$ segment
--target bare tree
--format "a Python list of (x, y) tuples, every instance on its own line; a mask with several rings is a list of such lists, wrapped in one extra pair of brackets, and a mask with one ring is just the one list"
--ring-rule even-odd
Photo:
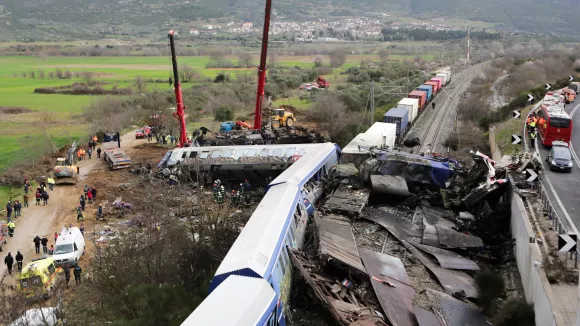
[(64, 77), (64, 73), (62, 69), (60, 68), (56, 68), (56, 72), (55, 73), (57, 78), (59, 79), (63, 79)]
[(238, 63), (240, 67), (250, 68), (253, 66), (254, 56), (249, 52), (243, 52), (238, 55)]
[(332, 140), (336, 138), (345, 127), (348, 121), (347, 110), (346, 106), (337, 95), (331, 92), (323, 92), (317, 96), (315, 105), (313, 109), (313, 113), (312, 118), (319, 123), (321, 129), (329, 135)]
[(222, 68), (225, 66), (226, 60), (225, 55), (222, 51), (218, 50), (214, 50), (210, 53), (209, 57), (210, 56), (208, 64), (205, 66), (208, 68)]
[(23, 71), (25, 72), (21, 72), (21, 74), (22, 78), (26, 78), (27, 76), (27, 72)]
[(193, 81), (199, 77), (200, 76), (196, 74), (195, 70), (186, 64), (183, 64), (180, 69), (179, 72), (180, 76), (180, 80), (183, 82), (191, 82)]
[(390, 54), (388, 50), (384, 48), (381, 48), (378, 52), (379, 59), (384, 62), (388, 61), (389, 54)]
[(36, 74), (35, 71), (31, 70), (29, 73), (29, 76), (33, 79), (35, 79)]
[(55, 75), (55, 73), (54, 72), (50, 72), (49, 71), (48, 76), (50, 79), (54, 79)]
[(40, 69), (39, 71), (38, 69), (38, 75), (40, 79), (45, 79), (45, 74), (44, 70)]
[(330, 53), (330, 65), (335, 68), (338, 68), (342, 66), (346, 61), (346, 55), (347, 55), (345, 50), (341, 48), (337, 49), (336, 49)]
[(144, 92), (146, 89), (146, 82), (144, 78), (140, 76), (137, 76), (135, 79), (135, 86), (138, 92)]
[(315, 68), (316, 67), (322, 67), (323, 65), (323, 60), (322, 56), (315, 56), (313, 60)]

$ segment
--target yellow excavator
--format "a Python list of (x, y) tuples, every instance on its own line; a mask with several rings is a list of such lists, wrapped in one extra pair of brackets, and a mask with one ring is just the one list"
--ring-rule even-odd
[(76, 165), (76, 153), (77, 145), (75, 141), (67, 152), (66, 158), (57, 158), (57, 161), (53, 171), (55, 182), (55, 184), (63, 184), (67, 183), (76, 184), (78, 179), (78, 168)]
[(273, 114), (271, 120), (273, 129), (274, 128), (280, 128), (280, 126), (284, 126), (289, 127), (293, 126), (293, 124), (295, 120), (293, 113), (287, 112), (283, 109), (282, 108), (278, 108), (273, 110)]

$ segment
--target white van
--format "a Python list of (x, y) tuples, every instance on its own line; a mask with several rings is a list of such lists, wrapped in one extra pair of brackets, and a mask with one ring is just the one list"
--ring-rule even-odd
[(83, 235), (78, 227), (72, 227), (68, 228), (64, 227), (59, 235), (54, 248), (53, 258), (57, 265), (62, 265), (66, 263), (73, 264), (79, 260), (83, 254), (85, 249), (85, 243)]

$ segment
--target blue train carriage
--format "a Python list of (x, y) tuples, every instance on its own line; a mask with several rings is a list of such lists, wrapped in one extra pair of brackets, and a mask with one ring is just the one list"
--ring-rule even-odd
[[(214, 323), (208, 310), (223, 313), (224, 303), (214, 298), (222, 295), (223, 287), (232, 287), (228, 281), (234, 276), (240, 282), (257, 279), (267, 283), (275, 293), (276, 304), (272, 305), (266, 300), (259, 300), (232, 290), (229, 295), (245, 297), (252, 309), (263, 309), (269, 317), (265, 319), (261, 319), (256, 323), (243, 323), (239, 320), (228, 320), (228, 325), (285, 325), (284, 304), (290, 297), (292, 274), (291, 262), (288, 255), (287, 247), (302, 249), (308, 221), (314, 210), (313, 204), (317, 198), (313, 188), (339, 159), (340, 149), (334, 144), (326, 143), (318, 145), (315, 151), (309, 151), (276, 179), (270, 183), (269, 189), (222, 262), (210, 284), (210, 294), (188, 319), (200, 325), (222, 325)], [(195, 315), (209, 319), (196, 320)]]
[[(212, 326), (253, 325), (275, 325), (278, 319), (274, 312), (278, 301), (276, 293), (269, 283), (263, 279), (232, 275), (225, 280), (216, 290), (212, 292), (182, 324), (182, 326), (193, 326), (208, 325)], [(227, 313), (224, 313), (224, 307), (227, 307)]]

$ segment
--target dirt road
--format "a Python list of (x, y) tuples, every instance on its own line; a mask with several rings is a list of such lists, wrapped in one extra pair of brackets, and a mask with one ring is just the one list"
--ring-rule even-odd
[[(8, 238), (8, 242), (3, 247), (3, 251), (0, 255), (2, 263), (0, 267), (0, 275), (7, 273), (7, 267), (3, 263), (5, 257), (10, 251), (14, 257), (18, 249), (24, 256), (24, 265), (32, 259), (39, 258), (43, 254), (35, 254), (33, 239), (36, 235), (41, 236), (46, 235), (49, 240), (49, 247), (54, 244), (54, 233), (60, 231), (64, 225), (72, 224), (78, 226), (76, 222), (76, 208), (79, 204), (79, 197), (83, 193), (84, 181), (91, 172), (96, 169), (107, 169), (102, 160), (98, 160), (95, 153), (91, 160), (83, 160), (77, 163), (80, 171), (79, 182), (75, 185), (56, 185), (54, 191), (49, 191), (50, 198), (47, 206), (36, 206), (32, 195), (30, 201), (30, 207), (22, 209), (22, 216), (15, 220), (16, 227), (14, 237)], [(134, 140), (134, 131), (121, 136), (121, 146), (130, 156), (134, 146), (147, 142), (147, 140)], [(85, 219), (93, 218), (96, 207), (92, 207), (87, 203), (87, 209), (84, 214)], [(11, 284), (16, 279), (14, 275), (5, 280)], [(93, 245), (87, 240), (86, 247)], [(86, 248), (89, 252), (93, 248)], [(84, 259), (80, 259), (81, 266)]]

